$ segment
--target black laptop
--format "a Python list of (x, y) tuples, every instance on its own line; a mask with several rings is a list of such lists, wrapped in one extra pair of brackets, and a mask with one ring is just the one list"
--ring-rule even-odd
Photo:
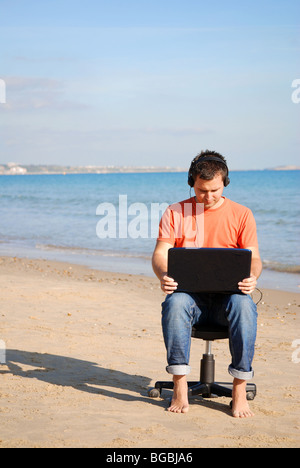
[(247, 249), (227, 248), (171, 248), (168, 253), (168, 275), (178, 283), (177, 291), (192, 292), (199, 293), (203, 292), (216, 293), (242, 293), (238, 288), (238, 282), (250, 276), (251, 260), (252, 251)]

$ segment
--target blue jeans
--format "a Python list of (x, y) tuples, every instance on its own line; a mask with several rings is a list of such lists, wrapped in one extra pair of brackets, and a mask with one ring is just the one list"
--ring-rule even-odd
[(229, 343), (232, 361), (228, 369), (229, 374), (239, 379), (246, 380), (253, 378), (252, 361), (253, 361), (257, 327), (257, 308), (250, 295), (240, 294), (191, 294), (180, 292), (176, 292), (167, 296), (162, 305), (162, 322), (163, 334), (167, 352), (167, 372), (176, 375), (184, 375), (190, 372), (189, 364), (192, 326), (196, 324), (213, 324), (229, 327)]

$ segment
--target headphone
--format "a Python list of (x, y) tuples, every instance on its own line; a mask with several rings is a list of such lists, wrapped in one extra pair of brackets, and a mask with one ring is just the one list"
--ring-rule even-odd
[(188, 173), (188, 185), (191, 187), (195, 186), (194, 185), (194, 179), (192, 174), (193, 174), (195, 167), (198, 162), (213, 161), (222, 163), (226, 168), (227, 173), (224, 180), (224, 187), (228, 186), (230, 182), (230, 180), (228, 176), (229, 174), (228, 166), (224, 160), (217, 156), (201, 156), (203, 157), (196, 156), (192, 162)]

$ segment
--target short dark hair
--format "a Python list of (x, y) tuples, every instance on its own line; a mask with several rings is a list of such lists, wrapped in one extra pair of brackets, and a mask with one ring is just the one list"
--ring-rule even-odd
[[(190, 167), (189, 172), (189, 177), (191, 176), (193, 178), (194, 182), (198, 176), (202, 179), (207, 180), (213, 179), (216, 175), (221, 174), (224, 181), (228, 173), (227, 163), (225, 158), (221, 154), (214, 151), (209, 150), (205, 150), (198, 154), (193, 160)], [(222, 162), (209, 160), (205, 161), (205, 157), (215, 157), (221, 159), (224, 163)]]

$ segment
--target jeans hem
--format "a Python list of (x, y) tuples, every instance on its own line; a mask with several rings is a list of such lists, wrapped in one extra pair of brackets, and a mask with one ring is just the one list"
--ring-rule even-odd
[(254, 371), (252, 370), (249, 372), (240, 371), (235, 369), (230, 365), (228, 368), (228, 371), (231, 376), (235, 378), (237, 378), (241, 380), (250, 380), (252, 379), (254, 375)]
[(188, 375), (191, 371), (191, 367), (187, 365), (171, 365), (166, 367), (166, 371), (170, 374), (175, 375)]

